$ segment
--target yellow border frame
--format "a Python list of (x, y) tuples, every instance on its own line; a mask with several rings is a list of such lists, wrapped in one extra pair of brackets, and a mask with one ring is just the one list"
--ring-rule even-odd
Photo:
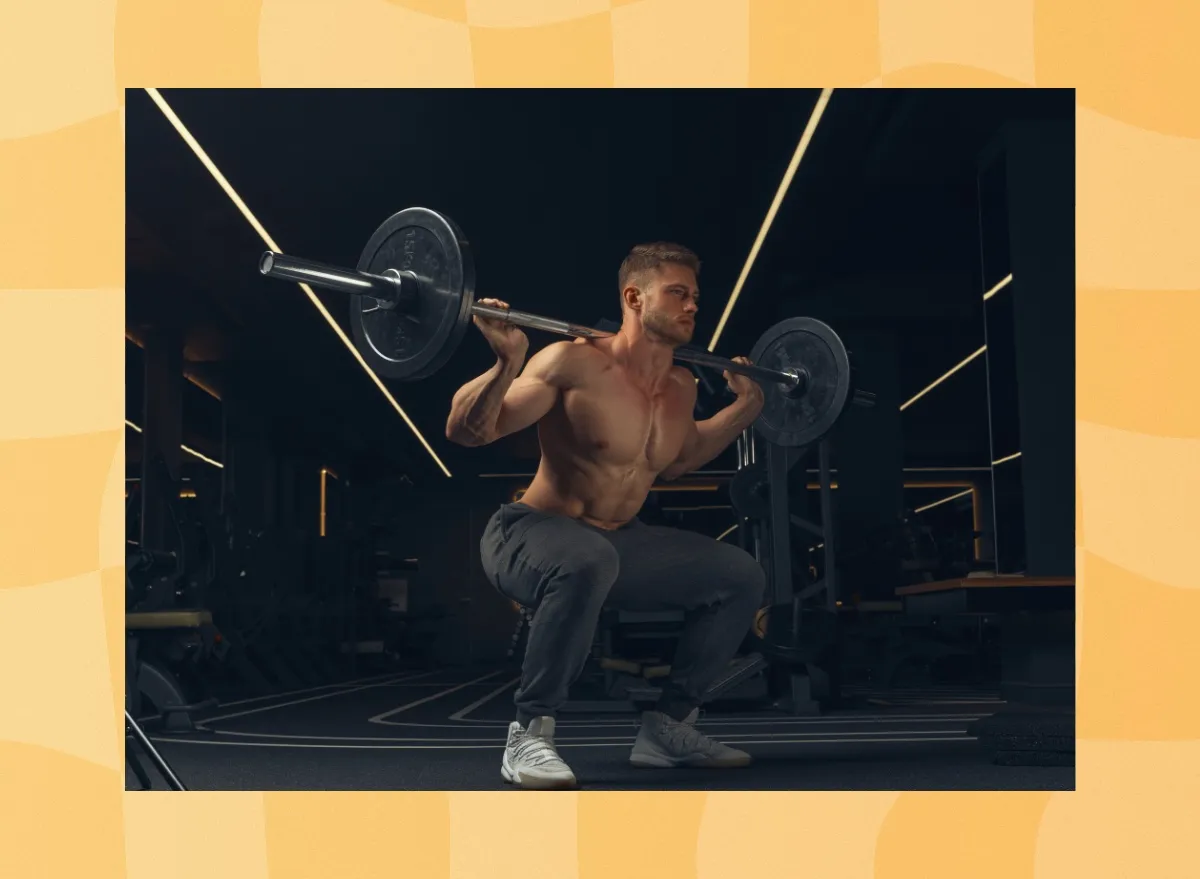
[[(913, 877), (1185, 876), (1193, 873), (1195, 804), (1200, 793), (1200, 715), (1190, 694), (1200, 662), (1200, 587), (1192, 552), (1200, 487), (1200, 410), (1190, 404), (1200, 363), (1200, 258), (1200, 125), (1190, 84), (1200, 80), (1200, 56), (1193, 47), (1200, 7), (1177, 0), (1023, 0), (978, 4), (925, 0), (687, 0), (216, 0), (188, 4), (145, 0), (8, 4), (0, 16), (0, 193), (0, 353), (5, 381), (0, 457), (0, 670), (6, 700), (0, 723), (0, 876), (391, 877), (721, 877), (768, 871), (779, 875)], [(1072, 87), (1077, 89), (1077, 326), (1078, 792), (628, 792), (551, 796), (474, 792), (239, 792), (166, 795), (124, 793), (122, 763), (122, 492), (123, 89), (150, 86), (789, 86)]]

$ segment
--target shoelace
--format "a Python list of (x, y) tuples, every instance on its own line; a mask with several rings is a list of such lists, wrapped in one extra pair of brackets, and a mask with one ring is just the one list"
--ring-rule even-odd
[(706, 753), (714, 749), (715, 743), (692, 725), (675, 721), (666, 721), (663, 726), (663, 733), (669, 744), (674, 748), (689, 751)]
[(561, 759), (557, 754), (552, 743), (545, 738), (534, 736), (524, 733), (514, 746), (513, 755), (515, 760), (530, 766), (538, 767), (553, 763), (562, 763)]

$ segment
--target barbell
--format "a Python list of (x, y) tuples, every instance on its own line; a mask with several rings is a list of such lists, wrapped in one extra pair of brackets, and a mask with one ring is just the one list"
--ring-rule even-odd
[[(435, 211), (414, 206), (390, 216), (370, 238), (353, 270), (268, 251), (261, 256), (258, 270), (267, 277), (309, 284), (350, 295), (352, 331), (357, 349), (376, 372), (388, 378), (412, 381), (426, 378), (445, 366), (455, 353), (473, 316), (577, 338), (602, 338), (613, 333), (530, 313), (475, 303), (475, 273), (469, 243), (453, 220)], [(674, 359), (748, 376), (763, 386), (765, 404), (754, 426), (766, 440), (784, 446), (804, 446), (816, 442), (833, 427), (850, 401), (870, 405), (872, 395), (853, 391), (849, 353), (837, 334), (827, 325), (813, 318), (795, 317), (770, 327), (753, 347), (747, 365), (687, 346), (675, 348)]]

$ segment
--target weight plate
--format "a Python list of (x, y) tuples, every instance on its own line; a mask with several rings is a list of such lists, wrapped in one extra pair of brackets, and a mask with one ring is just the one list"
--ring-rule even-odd
[(740, 517), (759, 520), (766, 519), (770, 513), (769, 483), (765, 466), (757, 463), (740, 468), (730, 480), (729, 487), (730, 504)]
[(352, 297), (351, 322), (357, 347), (372, 368), (381, 375), (394, 379), (417, 380), (433, 374), (451, 359), (471, 321), (475, 276), (469, 245), (461, 231), (451, 219), (425, 208), (409, 208), (392, 215), (379, 227), (368, 242), (357, 264), (357, 270), (383, 275), (388, 269), (416, 274), (421, 284), (411, 309), (392, 308), (371, 296)]
[(767, 382), (762, 383), (765, 398), (762, 411), (754, 427), (768, 441), (784, 447), (808, 446), (818, 441), (831, 430), (847, 406), (851, 393), (851, 366), (848, 352), (840, 337), (827, 325), (813, 318), (798, 317), (785, 320), (769, 328), (753, 347), (750, 358), (755, 365), (778, 370), (802, 369), (809, 373), (804, 392), (790, 397), (783, 385)]

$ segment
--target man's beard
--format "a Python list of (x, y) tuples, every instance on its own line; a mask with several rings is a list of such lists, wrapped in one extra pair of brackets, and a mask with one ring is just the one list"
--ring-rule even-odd
[(658, 312), (649, 312), (644, 314), (643, 321), (643, 328), (648, 336), (673, 346), (677, 346), (690, 343), (694, 327), (678, 319), (670, 318)]

